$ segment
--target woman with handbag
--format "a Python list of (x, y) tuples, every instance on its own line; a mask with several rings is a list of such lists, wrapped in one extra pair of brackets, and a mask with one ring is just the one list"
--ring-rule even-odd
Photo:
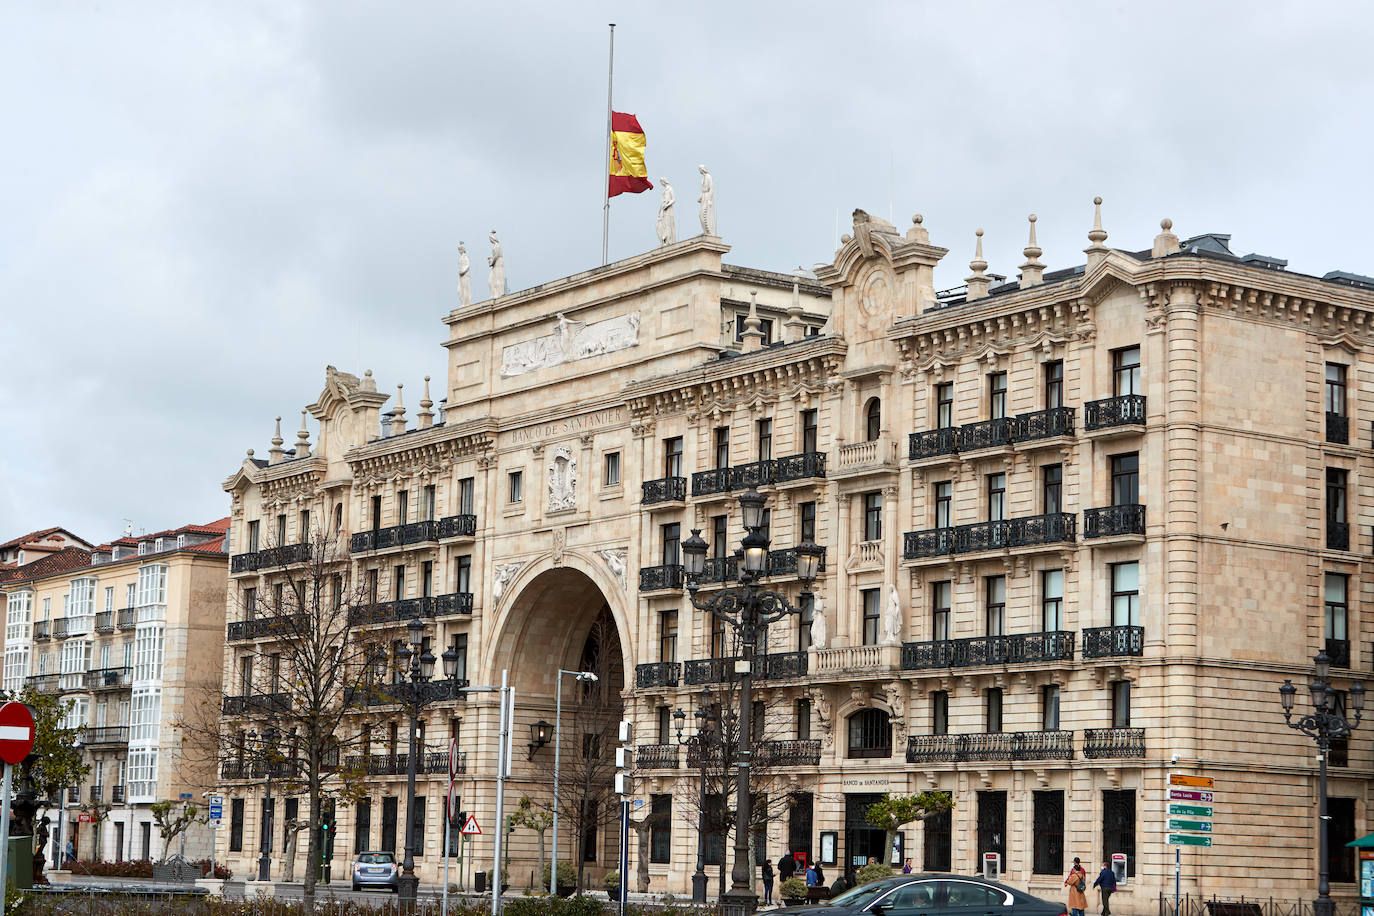
[(1071, 916), (1084, 916), (1087, 904), (1086, 893), (1087, 886), (1086, 873), (1079, 858), (1074, 856), (1073, 865), (1064, 883), (1069, 888), (1068, 905)]

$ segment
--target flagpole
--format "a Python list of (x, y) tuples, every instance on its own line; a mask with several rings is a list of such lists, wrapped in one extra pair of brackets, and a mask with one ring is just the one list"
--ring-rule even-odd
[(609, 203), (609, 169), (612, 147), (612, 102), (615, 23), (609, 24), (610, 32), (606, 134), (605, 152), (601, 170), (604, 194), (603, 203), (603, 229), (602, 260), (603, 266), (608, 263)]

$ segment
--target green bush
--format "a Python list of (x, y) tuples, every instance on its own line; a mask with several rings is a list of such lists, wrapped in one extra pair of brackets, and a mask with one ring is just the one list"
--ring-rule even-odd
[[(561, 860), (558, 864), (558, 875), (557, 886), (562, 887), (570, 887), (575, 885), (577, 881), (577, 872), (572, 863)], [(542, 886), (547, 889), (550, 876), (551, 864), (546, 862), (542, 872)]]
[(507, 916), (603, 916), (604, 910), (602, 902), (595, 898), (584, 896), (565, 898), (543, 896), (545, 897), (520, 897), (506, 902), (503, 909)]
[(582, 895), (579, 895), (564, 899), (560, 899), (561, 906), (553, 916), (603, 916), (605, 909), (602, 902), (598, 898)]
[(605, 875), (603, 879), (603, 887), (608, 894), (614, 898), (618, 896), (620, 884), (620, 873), (616, 870), (612, 870)]
[(856, 873), (856, 885), (861, 885), (886, 878), (891, 877), (894, 872), (889, 866), (879, 863), (874, 863), (860, 867)]
[(781, 883), (780, 892), (784, 898), (799, 899), (803, 899), (807, 897), (807, 889), (804, 879), (793, 876), (786, 879)]

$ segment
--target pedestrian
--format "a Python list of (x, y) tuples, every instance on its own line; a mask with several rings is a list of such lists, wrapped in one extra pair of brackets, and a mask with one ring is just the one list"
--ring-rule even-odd
[(1078, 856), (1073, 858), (1073, 866), (1065, 880), (1064, 885), (1069, 888), (1068, 905), (1070, 916), (1085, 916), (1085, 910), (1087, 905), (1086, 894), (1086, 873)]
[(1116, 877), (1109, 860), (1104, 860), (1103, 867), (1093, 886), (1099, 889), (1101, 904), (1101, 916), (1111, 916), (1109, 898), (1116, 888)]
[(69, 838), (65, 844), (65, 863), (64, 867), (69, 867), (71, 863), (75, 861), (75, 850), (73, 841)]
[(770, 905), (773, 903), (772, 896), (774, 881), (774, 869), (771, 860), (765, 859), (762, 868), (762, 880), (764, 891), (764, 905)]
[(826, 884), (825, 876), (822, 867), (818, 861), (814, 866), (814, 870), (816, 878), (816, 886), (824, 887)]
[(779, 858), (777, 865), (777, 875), (783, 881), (785, 881), (796, 873), (797, 869), (796, 860), (790, 852)]
[(903, 875), (910, 875), (913, 871), (912, 859), (909, 857), (905, 859), (902, 871)]
[(819, 882), (817, 873), (818, 869), (814, 864), (809, 864), (806, 869), (805, 876), (805, 883), (808, 888), (819, 886)]

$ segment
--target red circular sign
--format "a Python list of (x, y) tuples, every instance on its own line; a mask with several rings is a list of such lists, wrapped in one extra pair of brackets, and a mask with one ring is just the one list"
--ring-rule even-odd
[(33, 716), (26, 704), (10, 701), (0, 706), (0, 759), (9, 764), (16, 765), (22, 762), (32, 750), (35, 727)]

